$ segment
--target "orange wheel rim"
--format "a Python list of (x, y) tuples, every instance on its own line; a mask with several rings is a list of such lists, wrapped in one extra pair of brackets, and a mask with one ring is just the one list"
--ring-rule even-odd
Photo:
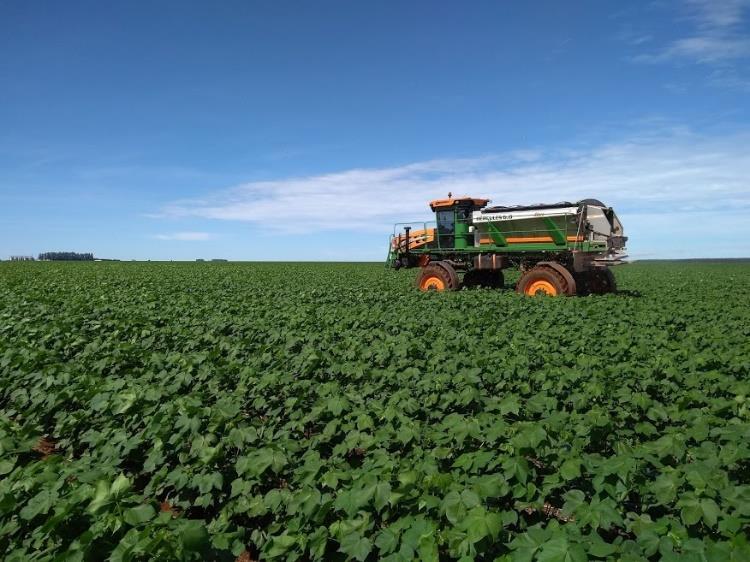
[(542, 294), (553, 296), (557, 296), (558, 292), (554, 285), (548, 281), (544, 280), (536, 280), (529, 284), (526, 289), (524, 294), (531, 296)]
[(432, 290), (441, 291), (445, 290), (445, 283), (440, 277), (436, 276), (428, 276), (421, 280), (420, 285), (420, 290), (425, 291)]

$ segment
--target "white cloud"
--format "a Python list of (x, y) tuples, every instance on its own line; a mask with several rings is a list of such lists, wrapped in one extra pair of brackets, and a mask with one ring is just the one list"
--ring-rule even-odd
[(687, 0), (688, 7), (692, 9), (692, 19), (694, 19), (699, 27), (706, 29), (728, 28), (733, 27), (741, 23), (743, 16), (743, 11), (750, 6), (750, 0)]
[(731, 37), (719, 35), (697, 35), (676, 40), (666, 48), (658, 53), (637, 55), (633, 59), (638, 62), (651, 62), (656, 63), (679, 59), (688, 59), (698, 63), (706, 63), (710, 64), (733, 59), (737, 59), (750, 56), (750, 38), (740, 37)]
[(152, 237), (160, 240), (179, 241), (204, 241), (214, 239), (215, 237), (212, 233), (188, 231), (189, 232), (179, 232), (163, 234), (157, 234)]
[(621, 215), (660, 213), (691, 215), (690, 221), (700, 220), (700, 213), (743, 212), (750, 210), (750, 133), (740, 133), (714, 138), (677, 130), (658, 134), (636, 136), (617, 142), (587, 149), (519, 152), (471, 159), (442, 159), (380, 169), (355, 169), (327, 174), (249, 183), (209, 194), (203, 199), (174, 202), (163, 209), (161, 216), (250, 222), (269, 230), (295, 233), (328, 230), (387, 232), (395, 221), (430, 219), (428, 200), (445, 197), (448, 193), (490, 197), (495, 204), (516, 204), (570, 200), (595, 197), (616, 208)]
[(673, 61), (690, 61), (703, 64), (718, 64), (727, 65), (738, 59), (750, 57), (750, 38), (742, 26), (745, 11), (750, 5), (750, 0), (686, 0), (684, 4), (688, 18), (695, 28), (692, 33), (674, 40), (656, 52), (645, 53), (632, 57), (635, 62), (658, 63)]
[(743, 92), (750, 92), (750, 77), (745, 77), (734, 69), (730, 68), (717, 68), (706, 78), (711, 85), (727, 89)]

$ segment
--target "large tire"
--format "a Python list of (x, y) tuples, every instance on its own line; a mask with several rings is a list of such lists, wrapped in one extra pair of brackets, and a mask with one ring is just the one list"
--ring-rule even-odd
[(420, 276), (416, 280), (417, 287), (422, 291), (428, 291), (432, 290), (437, 291), (454, 290), (458, 289), (459, 285), (458, 277), (454, 269), (448, 264), (441, 262), (433, 262), (422, 269)]
[(571, 294), (571, 288), (563, 275), (554, 268), (547, 266), (537, 266), (522, 275), (516, 286), (516, 291), (520, 294), (531, 296), (541, 295), (556, 296), (563, 296)]
[(617, 288), (615, 277), (609, 268), (603, 268), (601, 269), (594, 269), (586, 272), (587, 283), (588, 289), (591, 294), (601, 295), (616, 292)]
[(537, 267), (547, 267), (557, 272), (564, 279), (565, 285), (565, 293), (567, 296), (571, 296), (579, 294), (579, 292), (575, 278), (573, 275), (565, 266), (558, 262), (552, 261), (541, 261), (536, 264)]
[(470, 288), (478, 287), (491, 288), (502, 288), (504, 285), (504, 277), (502, 271), (498, 270), (480, 270), (474, 269), (469, 271), (464, 275), (463, 282), (463, 286)]

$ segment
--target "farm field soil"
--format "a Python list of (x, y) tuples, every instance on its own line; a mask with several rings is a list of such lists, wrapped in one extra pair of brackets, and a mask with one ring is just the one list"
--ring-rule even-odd
[(378, 264), (54, 263), (0, 263), (0, 550), (5, 560), (446, 560), (575, 562), (589, 560), (750, 561), (750, 263), (641, 263), (616, 268), (619, 294), (578, 298), (523, 298), (507, 290), (468, 290), (452, 293), (421, 293), (412, 288), (416, 271), (391, 271)]

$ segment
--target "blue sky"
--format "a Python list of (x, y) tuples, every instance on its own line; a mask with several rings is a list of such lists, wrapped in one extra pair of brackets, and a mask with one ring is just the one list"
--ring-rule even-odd
[(490, 197), (496, 205), (597, 197), (614, 206), (623, 220), (632, 257), (750, 256), (749, 221), (750, 195), (750, 0), (694, 0), (663, 2), (286, 2), (29, 2), (0, 0), (0, 257), (57, 250), (93, 251), (97, 256), (125, 259), (304, 259), (383, 260), (392, 222), (430, 218), (426, 202), (451, 192)]

